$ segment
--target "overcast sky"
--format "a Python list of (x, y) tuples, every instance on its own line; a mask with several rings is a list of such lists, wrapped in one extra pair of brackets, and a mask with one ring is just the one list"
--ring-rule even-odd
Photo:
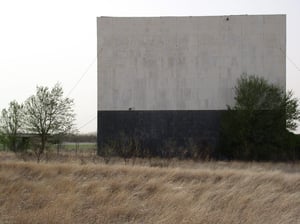
[(207, 1), (195, 0), (101, 0), (95, 1), (89, 0), (75, 1), (53, 0), (49, 1), (13, 0), (0, 0), (0, 109), (6, 108), (11, 100), (22, 102), (35, 92), (37, 84), (52, 87), (57, 81), (62, 84), (65, 94), (75, 100), (75, 109), (77, 116), (77, 125), (81, 133), (95, 132), (97, 128), (97, 103), (96, 28), (96, 17), (103, 16), (193, 16), (216, 15), (265, 14), (287, 14), (287, 20), (287, 73), (287, 89), (294, 90), (295, 96), (300, 97), (300, 0), (211, 0)]

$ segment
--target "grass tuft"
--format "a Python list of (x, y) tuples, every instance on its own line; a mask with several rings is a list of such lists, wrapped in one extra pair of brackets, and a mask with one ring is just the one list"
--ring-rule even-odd
[(230, 163), (218, 162), (204, 162), (178, 161), (177, 166), (175, 160), (170, 166), (163, 168), (140, 165), (125, 165), (121, 162), (108, 165), (102, 163), (96, 164), (88, 163), (84, 165), (72, 161), (67, 163), (51, 162), (38, 164), (34, 162), (23, 162), (13, 159), (0, 160), (0, 223), (124, 223), (231, 223), (259, 223), (287, 223), (300, 223), (300, 183), (299, 164), (246, 163), (234, 162)]

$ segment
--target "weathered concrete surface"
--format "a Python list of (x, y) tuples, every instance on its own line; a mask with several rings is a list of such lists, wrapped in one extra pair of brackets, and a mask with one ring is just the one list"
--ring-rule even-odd
[(286, 49), (286, 15), (243, 15), (239, 16), (180, 17), (129, 18), (100, 17), (97, 24), (98, 30), (98, 110), (127, 110), (132, 107), (136, 110), (219, 110), (226, 109), (226, 105), (234, 103), (233, 89), (237, 79), (242, 73), (253, 74), (265, 77), (267, 80), (285, 87), (286, 73), (286, 62), (284, 53)]

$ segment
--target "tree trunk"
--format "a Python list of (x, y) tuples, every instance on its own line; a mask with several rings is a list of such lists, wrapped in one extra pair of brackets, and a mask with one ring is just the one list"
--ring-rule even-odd
[(57, 157), (59, 155), (60, 149), (60, 143), (57, 143)]
[(35, 151), (34, 151), (37, 161), (38, 164), (40, 161), (41, 153), (41, 149), (39, 148)]
[(46, 145), (47, 138), (45, 134), (42, 134), (41, 137), (41, 146), (39, 150), (38, 149), (38, 153), (37, 160), (38, 158), (38, 163), (40, 162), (40, 158), (43, 153), (44, 153)]
[(45, 148), (46, 144), (46, 136), (42, 135), (41, 138), (41, 154), (44, 153)]
[(36, 156), (37, 158), (37, 163), (41, 162), (40, 161), (40, 158), (41, 154), (39, 151)]

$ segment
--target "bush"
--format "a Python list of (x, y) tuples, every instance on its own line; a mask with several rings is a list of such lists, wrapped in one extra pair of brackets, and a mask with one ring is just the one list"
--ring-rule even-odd
[(300, 119), (300, 113), (298, 107), (298, 99), (294, 98), (291, 92), (286, 93), (279, 87), (268, 83), (265, 79), (254, 76), (249, 76), (243, 75), (238, 81), (235, 90), (235, 105), (232, 107), (228, 106), (228, 110), (224, 113), (221, 124), (219, 154), (229, 159), (250, 160), (284, 160), (291, 159), (291, 147), (296, 144), (294, 139), (291, 135), (287, 128), (292, 130), (296, 128), (296, 121)]

